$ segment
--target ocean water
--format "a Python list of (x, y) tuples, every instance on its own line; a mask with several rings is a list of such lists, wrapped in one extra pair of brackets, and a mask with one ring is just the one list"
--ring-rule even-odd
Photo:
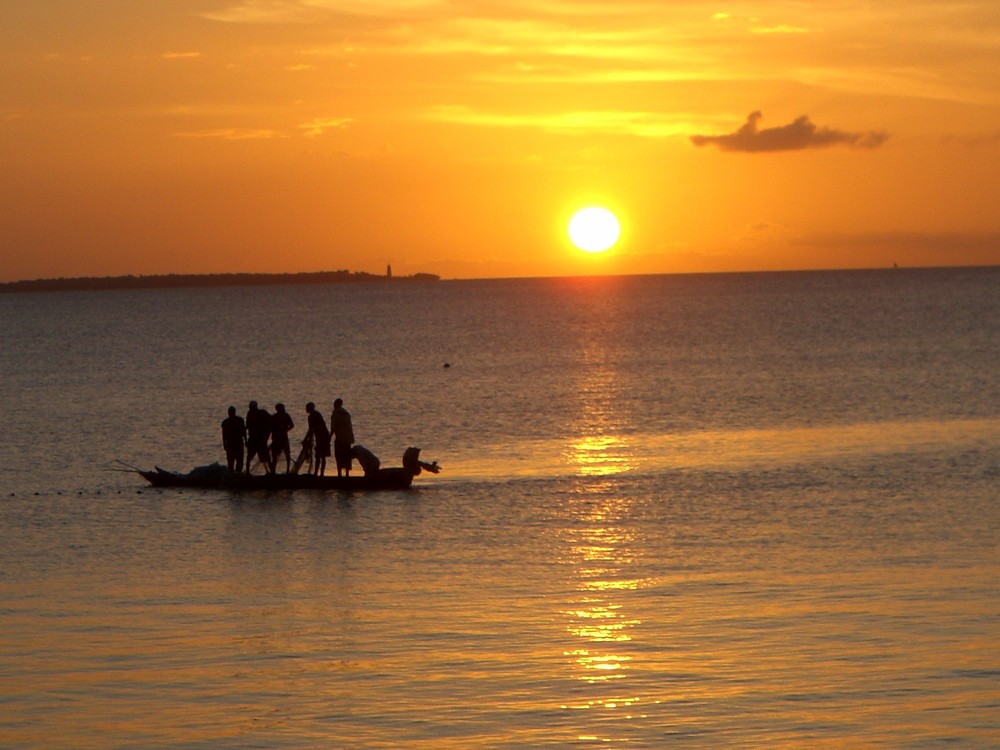
[[(0, 448), (0, 747), (11, 748), (872, 748), (1000, 748), (1000, 268), (489, 281), (0, 295), (0, 409), (6, 426)], [(309, 399), (327, 416), (338, 395), (353, 414), (357, 439), (394, 466), (410, 444), (445, 467), (441, 475), (418, 477), (411, 491), (364, 494), (153, 490), (123, 465), (179, 469), (223, 459), (219, 426), (229, 404), (285, 402), (301, 438)]]

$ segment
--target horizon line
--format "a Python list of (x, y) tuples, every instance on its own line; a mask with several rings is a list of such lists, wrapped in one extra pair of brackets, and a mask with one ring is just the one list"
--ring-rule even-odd
[(223, 286), (264, 286), (288, 284), (367, 283), (406, 281), (492, 281), (550, 279), (583, 279), (664, 276), (707, 276), (760, 274), (902, 271), (960, 269), (1000, 269), (998, 264), (963, 264), (903, 266), (896, 264), (888, 266), (847, 266), (843, 267), (656, 272), (478, 277), (443, 277), (437, 274), (424, 272), (401, 275), (391, 275), (349, 270), (286, 272), (232, 272), (125, 274), (109, 276), (83, 276), (24, 279), (0, 282), (0, 293), (43, 291), (92, 291), (126, 289), (180, 288)]

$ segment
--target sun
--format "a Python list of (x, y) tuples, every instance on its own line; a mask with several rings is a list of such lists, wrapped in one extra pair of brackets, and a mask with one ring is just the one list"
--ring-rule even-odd
[(595, 206), (582, 209), (576, 212), (571, 219), (568, 226), (569, 236), (572, 242), (577, 248), (586, 252), (597, 253), (610, 249), (617, 241), (620, 234), (620, 224), (615, 215), (605, 208)]

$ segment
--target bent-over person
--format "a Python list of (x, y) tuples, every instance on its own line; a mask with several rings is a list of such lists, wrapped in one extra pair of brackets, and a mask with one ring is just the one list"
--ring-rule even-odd
[(355, 444), (352, 449), (353, 455), (357, 459), (363, 470), (366, 477), (371, 477), (377, 474), (380, 468), (380, 460), (374, 453), (364, 446), (360, 444)]

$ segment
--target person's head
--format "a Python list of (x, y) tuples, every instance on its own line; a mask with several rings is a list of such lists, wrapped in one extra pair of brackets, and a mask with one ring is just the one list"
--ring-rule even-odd
[(313, 402), (308, 402), (305, 408), (307, 413), (311, 413), (315, 410), (315, 406)]
[(275, 408), (277, 412), (284, 412), (285, 408), (284, 404), (279, 402), (279, 403), (275, 404)]
[(334, 407), (335, 409), (339, 408), (343, 405), (343, 401), (341, 398), (337, 398), (334, 402)]
[(228, 415), (232, 417), (236, 415), (236, 410), (235, 406), (230, 405), (228, 409)]
[(257, 401), (253, 400), (249, 402), (248, 408), (252, 411), (257, 409), (258, 405)]

